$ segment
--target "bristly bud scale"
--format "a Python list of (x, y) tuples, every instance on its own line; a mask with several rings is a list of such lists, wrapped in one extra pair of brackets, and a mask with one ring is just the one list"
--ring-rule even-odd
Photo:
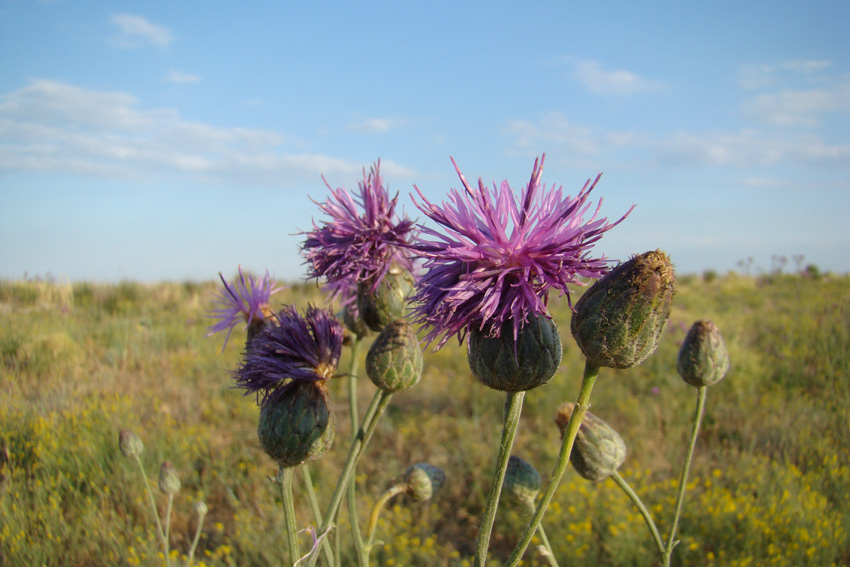
[(161, 467), (159, 475), (159, 488), (161, 492), (169, 496), (173, 496), (177, 494), (181, 488), (181, 482), (175, 468), (170, 461), (164, 461)]
[[(627, 453), (627, 448), (621, 436), (605, 422), (588, 411), (584, 416), (578, 432), (570, 459), (575, 470), (585, 479), (596, 483), (607, 478), (617, 471), (624, 461)], [(563, 437), (566, 430), (575, 405), (574, 403), (566, 403), (558, 409), (555, 420)]]
[(515, 393), (529, 390), (542, 385), (549, 381), (558, 369), (562, 356), (562, 346), (557, 328), (549, 318), (543, 315), (529, 315), (526, 323), (514, 337), (515, 326), (511, 321), (503, 323), (501, 333), (495, 337), (479, 329), (470, 329), (468, 347), (468, 363), (475, 377), (483, 384), (495, 390)]
[(599, 367), (628, 368), (639, 364), (655, 351), (669, 316), (675, 288), (675, 273), (669, 257), (658, 249), (634, 257), (614, 269), (592, 285), (576, 304), (571, 323), (571, 331), (578, 345), (590, 363)]
[(125, 457), (136, 457), (142, 453), (144, 449), (144, 445), (141, 439), (134, 433), (123, 428), (119, 433), (119, 446), (120, 450)]
[(727, 349), (717, 326), (711, 320), (700, 320), (695, 322), (689, 331), (679, 351), (677, 359), (677, 371), (686, 383), (695, 387), (711, 386), (723, 379), (729, 368), (730, 361)]
[(404, 480), (407, 486), (407, 493), (414, 501), (419, 502), (429, 500), (441, 488), (445, 481), (446, 477), (445, 473), (438, 467), (425, 463), (420, 463), (409, 466), (404, 474)]
[(414, 289), (415, 279), (409, 270), (396, 266), (391, 266), (376, 287), (370, 280), (359, 282), (358, 287), (357, 304), (359, 315), (371, 330), (379, 332), (393, 320), (405, 317), (408, 304), (408, 299)]
[(541, 488), (541, 477), (539, 473), (530, 463), (519, 457), (511, 455), (509, 459), (507, 467), (502, 491), (503, 495), (507, 500), (517, 502), (526, 505), (533, 504)]
[(412, 326), (406, 321), (402, 319), (396, 319), (388, 324), (375, 340), (370, 348), (366, 358), (366, 368), (368, 376), (375, 386), (387, 393), (394, 393), (408, 388), (416, 384), (419, 380), (422, 372), (423, 362), (422, 352), (416, 335)]

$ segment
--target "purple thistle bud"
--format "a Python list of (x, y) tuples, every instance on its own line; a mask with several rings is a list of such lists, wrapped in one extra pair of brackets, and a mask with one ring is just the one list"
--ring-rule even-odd
[(415, 250), (427, 260), (414, 298), (417, 321), (432, 327), (425, 339), (430, 342), (442, 335), (436, 348), (441, 348), (450, 337), (456, 335), (462, 341), (468, 328), (475, 328), (494, 337), (498, 337), (504, 323), (511, 321), (515, 340), (530, 315), (549, 316), (546, 308), (549, 289), (556, 289), (570, 297), (569, 284), (584, 285), (580, 278), (598, 278), (608, 272), (610, 260), (590, 257), (590, 250), (603, 234), (624, 220), (631, 210), (614, 223), (598, 217), (601, 198), (588, 221), (584, 218), (590, 209), (589, 196), (599, 179), (587, 182), (575, 198), (563, 196), (561, 188), (546, 190), (541, 181), (545, 153), (534, 165), (531, 179), (518, 200), (507, 181), (490, 189), (480, 180), (476, 190), (471, 187), (452, 159), (465, 192), (451, 189), (448, 202), (438, 206), (429, 202), (414, 185), (423, 203), (414, 202), (421, 211), (444, 228), (445, 235), (424, 226), (421, 233), (433, 239), (419, 238)]
[(216, 323), (210, 326), (208, 336), (227, 329), (223, 350), (234, 327), (241, 321), (246, 322), (251, 335), (256, 334), (273, 314), (269, 301), (271, 295), (284, 288), (284, 286), (276, 286), (276, 281), (270, 278), (267, 270), (261, 281), (251, 275), (246, 276), (239, 265), (239, 276), (230, 285), (219, 272), (224, 288), (219, 293), (215, 300), (221, 307), (212, 311), (210, 317), (220, 320)]
[(323, 382), (336, 374), (343, 343), (343, 328), (332, 312), (310, 305), (302, 318), (294, 306), (284, 306), (274, 317), (271, 324), (253, 339), (246, 347), (242, 365), (236, 372), (237, 387), (256, 394), (260, 403), (266, 405), (271, 403), (295, 382)]
[(390, 199), (379, 172), (380, 164), (379, 159), (368, 174), (363, 170), (363, 179), (359, 184), (359, 193), (353, 197), (344, 187), (334, 189), (325, 181), (332, 196), (318, 206), (331, 218), (320, 226), (314, 222), (312, 231), (302, 233), (307, 237), (300, 251), (309, 265), (309, 278), (325, 277), (329, 283), (346, 282), (342, 288), (356, 289), (359, 283), (368, 282), (375, 290), (393, 263), (412, 271), (412, 260), (407, 251), (414, 233), (414, 222), (406, 218), (399, 219), (395, 212), (398, 196)]

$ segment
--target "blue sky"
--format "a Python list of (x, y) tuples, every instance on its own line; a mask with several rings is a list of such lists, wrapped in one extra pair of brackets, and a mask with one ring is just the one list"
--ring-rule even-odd
[(449, 158), (453, 156), (468, 179), (526, 184), (536, 156), (547, 153), (543, 181), (574, 195), (588, 179), (605, 172), (593, 195), (604, 198), (602, 214), (614, 220), (635, 203), (633, 214), (598, 243), (597, 251), (617, 260), (658, 247), (668, 252), (681, 273), (742, 269), (738, 263), (752, 257), (752, 271), (772, 269), (773, 255), (799, 256), (827, 271), (850, 272), (850, 43), (847, 38), (848, 2), (441, 2), (208, 2), (95, 2), (0, 0), (0, 278), (51, 274), (60, 279), (102, 281), (204, 280), (234, 273), (237, 265), (292, 281), (304, 276), (297, 231), (309, 228), (327, 191), (322, 181), (354, 189), (363, 169), (380, 157), (383, 176), (410, 216), (419, 216), (408, 196), (415, 183), (430, 200), (440, 201), (458, 182)]

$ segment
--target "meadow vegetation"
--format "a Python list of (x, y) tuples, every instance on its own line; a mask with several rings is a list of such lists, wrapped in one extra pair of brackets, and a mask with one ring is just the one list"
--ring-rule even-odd
[[(171, 546), (174, 559), (185, 559), (197, 524), (192, 505), (203, 499), (209, 509), (194, 564), (210, 566), (261, 566), (282, 564), (287, 555), (278, 487), (269, 479), (278, 469), (257, 443), (257, 404), (232, 388), (244, 336), (238, 328), (222, 352), (223, 336), (205, 337), (216, 283), (101, 284), (3, 280), (0, 284), (0, 566), (60, 565), (65, 566), (161, 565), (163, 560), (139, 470), (118, 448), (119, 429), (131, 429), (145, 441), (142, 461), (153, 480), (164, 459), (173, 462), (183, 483), (174, 505)], [(674, 565), (727, 565), (826, 566), (850, 563), (850, 277), (807, 274), (752, 277), (733, 274), (680, 278), (670, 321), (658, 350), (640, 366), (622, 371), (603, 369), (594, 389), (592, 411), (620, 432), (630, 451), (621, 472), (652, 512), (663, 534), (667, 531), (692, 420), (696, 394), (676, 373), (676, 353), (692, 322), (711, 318), (722, 331), (733, 364), (725, 379), (710, 389), (679, 532), (682, 541), (673, 554)], [(470, 375), (464, 350), (453, 341), (437, 352), (426, 351), (424, 376), (415, 387), (396, 395), (356, 471), (362, 518), (367, 518), (371, 505), (413, 463), (428, 461), (446, 471), (448, 481), (433, 501), (418, 504), (398, 496), (381, 516), (376, 537), (385, 543), (372, 551), (373, 564), (391, 566), (469, 566), (502, 426), (504, 395), (481, 386)], [(591, 484), (569, 470), (543, 522), (560, 565), (647, 566), (659, 564), (656, 549), (639, 513), (612, 480)], [(550, 383), (527, 394), (514, 452), (537, 467), (546, 482), (561, 443), (554, 419), (557, 406), (576, 397), (584, 362), (569, 332), (570, 311), (565, 299), (552, 298), (551, 306), (564, 343), (563, 367)], [(349, 432), (345, 380), (330, 382), (337, 432), (335, 448), (309, 467), (320, 498), (329, 496), (346, 455)], [(512, 551), (528, 511), (501, 506), (491, 542), (491, 565), (500, 565)], [(320, 291), (312, 284), (297, 284), (273, 296), (274, 303), (323, 303)], [(297, 514), (301, 528), (314, 521), (296, 479)], [(360, 407), (366, 407), (375, 387), (367, 379), (359, 380)], [(522, 565), (547, 565), (533, 544)], [(345, 548), (348, 517), (343, 511), (338, 528)]]

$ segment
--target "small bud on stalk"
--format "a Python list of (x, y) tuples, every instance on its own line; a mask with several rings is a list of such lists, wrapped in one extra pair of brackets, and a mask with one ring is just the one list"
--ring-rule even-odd
[(414, 501), (419, 502), (429, 500), (441, 488), (445, 481), (445, 473), (438, 467), (425, 463), (419, 463), (410, 466), (404, 473), (404, 478), (407, 488), (406, 492)]
[(571, 323), (571, 330), (578, 345), (590, 363), (600, 367), (624, 369), (640, 364), (656, 349), (670, 312), (675, 284), (675, 274), (669, 258), (663, 251), (651, 251), (634, 257), (614, 269), (594, 284), (576, 303)]
[(513, 321), (508, 321), (502, 324), (500, 336), (494, 338), (487, 332), (474, 328), (469, 329), (468, 358), (469, 366), (476, 378), (483, 384), (496, 390), (515, 393), (529, 390), (547, 383), (554, 375), (560, 364), (562, 356), (562, 347), (557, 327), (549, 318), (543, 315), (529, 315), (526, 323), (519, 331), (515, 341)]
[(371, 281), (366, 281), (358, 283), (358, 309), (361, 317), (371, 330), (379, 332), (393, 320), (403, 318), (407, 307), (408, 296), (413, 292), (415, 281), (412, 275), (408, 270), (392, 265), (375, 290)]
[(159, 488), (161, 492), (169, 496), (173, 496), (177, 494), (181, 487), (181, 482), (175, 468), (170, 461), (164, 461), (161, 467), (159, 475)]
[(423, 365), (422, 352), (416, 335), (412, 326), (403, 319), (398, 319), (389, 323), (374, 341), (366, 357), (366, 367), (368, 376), (375, 386), (387, 393), (394, 393), (408, 388), (416, 384), (421, 376)]
[(677, 371), (686, 383), (698, 388), (715, 384), (723, 378), (728, 370), (730, 362), (728, 352), (722, 337), (717, 327), (711, 320), (701, 320), (694, 323), (687, 335), (680, 349), (677, 359)]
[(119, 446), (120, 450), (125, 457), (136, 457), (142, 453), (144, 449), (144, 445), (140, 438), (134, 433), (126, 429), (122, 429), (119, 434)]
[[(585, 479), (593, 482), (597, 482), (605, 479), (612, 475), (624, 462), (627, 451), (625, 443), (620, 435), (604, 421), (587, 411), (584, 416), (578, 432), (570, 459), (576, 471)], [(566, 403), (558, 409), (555, 420), (563, 436), (566, 431), (575, 403)]]
[(541, 477), (539, 473), (530, 463), (519, 457), (511, 455), (509, 459), (506, 471), (502, 492), (503, 496), (508, 500), (524, 504), (533, 504), (541, 488)]

